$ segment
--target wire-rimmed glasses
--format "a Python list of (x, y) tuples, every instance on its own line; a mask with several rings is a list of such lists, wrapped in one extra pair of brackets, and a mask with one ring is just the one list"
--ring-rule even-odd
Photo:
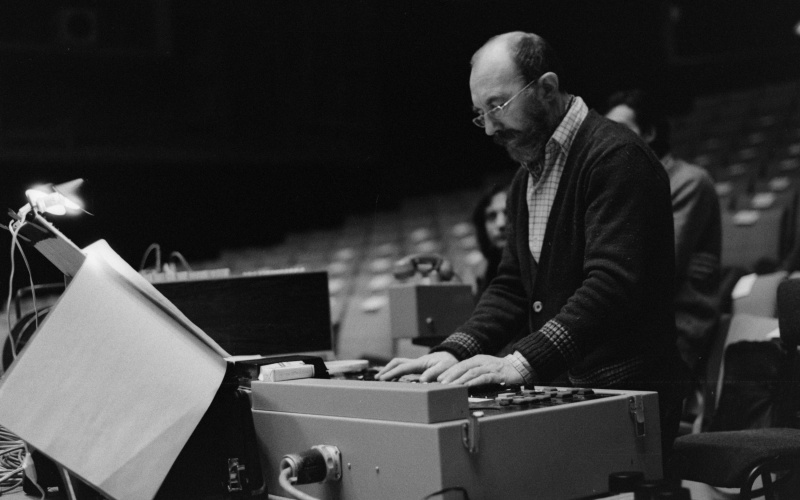
[(471, 120), (477, 127), (485, 128), (487, 117), (494, 118), (492, 117), (498, 116), (503, 113), (509, 104), (524, 91), (539, 80), (534, 78), (519, 91), (506, 101), (484, 113), (480, 113)]

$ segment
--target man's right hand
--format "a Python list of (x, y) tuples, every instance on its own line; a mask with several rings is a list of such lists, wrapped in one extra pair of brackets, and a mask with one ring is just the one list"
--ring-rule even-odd
[(429, 382), (436, 381), (439, 374), (458, 363), (456, 357), (446, 351), (434, 352), (436, 353), (427, 354), (415, 359), (403, 358), (394, 358), (377, 374), (377, 378), (384, 381), (398, 378), (404, 375), (415, 373), (421, 373), (420, 378), (420, 382)]

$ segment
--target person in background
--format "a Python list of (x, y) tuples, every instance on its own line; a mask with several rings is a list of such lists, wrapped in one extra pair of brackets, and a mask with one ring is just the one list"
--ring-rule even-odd
[[(583, 99), (566, 91), (561, 66), (551, 46), (540, 35), (514, 31), (493, 37), (472, 56), (469, 85), (476, 117), (472, 120), (520, 165), (510, 186), (507, 203), (507, 243), (496, 276), (482, 295), (470, 319), (428, 354), (415, 358), (394, 358), (378, 374), (378, 379), (387, 380), (418, 372), (420, 381), (477, 385), (492, 383), (545, 385), (565, 374), (569, 383), (577, 387), (658, 391), (662, 453), (666, 461), (678, 429), (688, 378), (677, 351), (672, 300), (674, 284), (674, 245), (669, 183), (666, 172), (653, 152), (637, 135), (589, 110)], [(502, 357), (496, 354), (512, 340), (514, 352)]]
[(608, 100), (606, 117), (627, 127), (644, 139), (660, 159), (669, 177), (675, 240), (675, 286), (674, 301), (678, 348), (682, 358), (695, 376), (699, 377), (718, 326), (722, 298), (720, 293), (721, 271), (721, 217), (719, 200), (711, 177), (707, 171), (673, 156), (670, 151), (670, 128), (668, 120), (653, 96), (640, 89), (616, 92)]
[(475, 228), (479, 248), (484, 258), (483, 266), (477, 277), (477, 297), (481, 296), (492, 279), (496, 276), (503, 250), (506, 244), (506, 212), (507, 186), (495, 184), (479, 199), (472, 214), (472, 222)]

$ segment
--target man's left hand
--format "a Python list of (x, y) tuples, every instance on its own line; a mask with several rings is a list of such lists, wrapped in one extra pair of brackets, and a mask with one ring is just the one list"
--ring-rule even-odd
[(463, 384), (469, 386), (489, 384), (520, 384), (524, 382), (521, 375), (507, 359), (486, 355), (477, 355), (460, 362), (449, 368), (437, 377), (437, 381), (443, 383)]

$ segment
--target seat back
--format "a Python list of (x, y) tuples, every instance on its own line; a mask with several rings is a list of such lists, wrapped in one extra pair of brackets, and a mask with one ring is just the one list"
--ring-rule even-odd
[(767, 260), (777, 264), (781, 258), (786, 209), (781, 207), (755, 211), (722, 211), (722, 266), (727, 267), (736, 266), (753, 269), (758, 261)]
[(732, 318), (726, 335), (715, 343), (711, 363), (719, 360), (719, 369), (715, 377), (716, 385), (713, 399), (707, 399), (709, 405), (705, 409), (705, 430), (720, 431), (762, 427), (799, 427), (797, 412), (800, 408), (800, 372), (797, 361), (797, 347), (800, 343), (800, 278), (791, 278), (773, 282), (775, 290), (776, 319), (745, 314), (735, 314)]
[(780, 329), (780, 337), (782, 342), (794, 352), (799, 344), (800, 346), (800, 277), (793, 277), (780, 283), (777, 290), (777, 304)]
[(736, 314), (731, 316), (723, 315), (720, 324), (720, 330), (711, 346), (706, 366), (703, 396), (703, 422), (700, 430), (707, 430), (715, 414), (723, 384), (725, 374), (724, 369), (724, 354), (727, 347), (733, 343), (742, 341), (763, 340), (767, 339), (769, 335), (778, 329), (778, 319), (770, 317), (763, 317), (747, 314)]
[(732, 311), (733, 315), (742, 314), (763, 317), (777, 317), (777, 291), (779, 284), (787, 278), (788, 271), (780, 270), (772, 273), (760, 275), (745, 275), (740, 278), (732, 293)]
[(780, 186), (773, 182), (764, 180), (756, 183), (754, 193), (741, 195), (736, 202), (736, 210), (753, 210), (762, 211), (766, 209), (785, 209), (782, 229), (781, 254), (784, 255), (791, 249), (794, 242), (798, 201), (797, 179), (784, 178), (786, 185)]
[(708, 426), (708, 431), (732, 431), (772, 427), (785, 427), (790, 423), (785, 408), (789, 401), (784, 398), (785, 374), (784, 370), (787, 360), (786, 351), (779, 342), (756, 340), (743, 340), (729, 344), (724, 354), (724, 369), (718, 401), (714, 415)]
[(784, 375), (785, 383), (783, 389), (783, 398), (787, 401), (784, 405), (785, 418), (790, 420), (789, 426), (800, 428), (800, 365), (798, 353), (798, 345), (800, 345), (800, 278), (790, 278), (781, 283), (778, 289), (778, 311), (780, 330), (780, 338), (787, 353), (787, 360)]

